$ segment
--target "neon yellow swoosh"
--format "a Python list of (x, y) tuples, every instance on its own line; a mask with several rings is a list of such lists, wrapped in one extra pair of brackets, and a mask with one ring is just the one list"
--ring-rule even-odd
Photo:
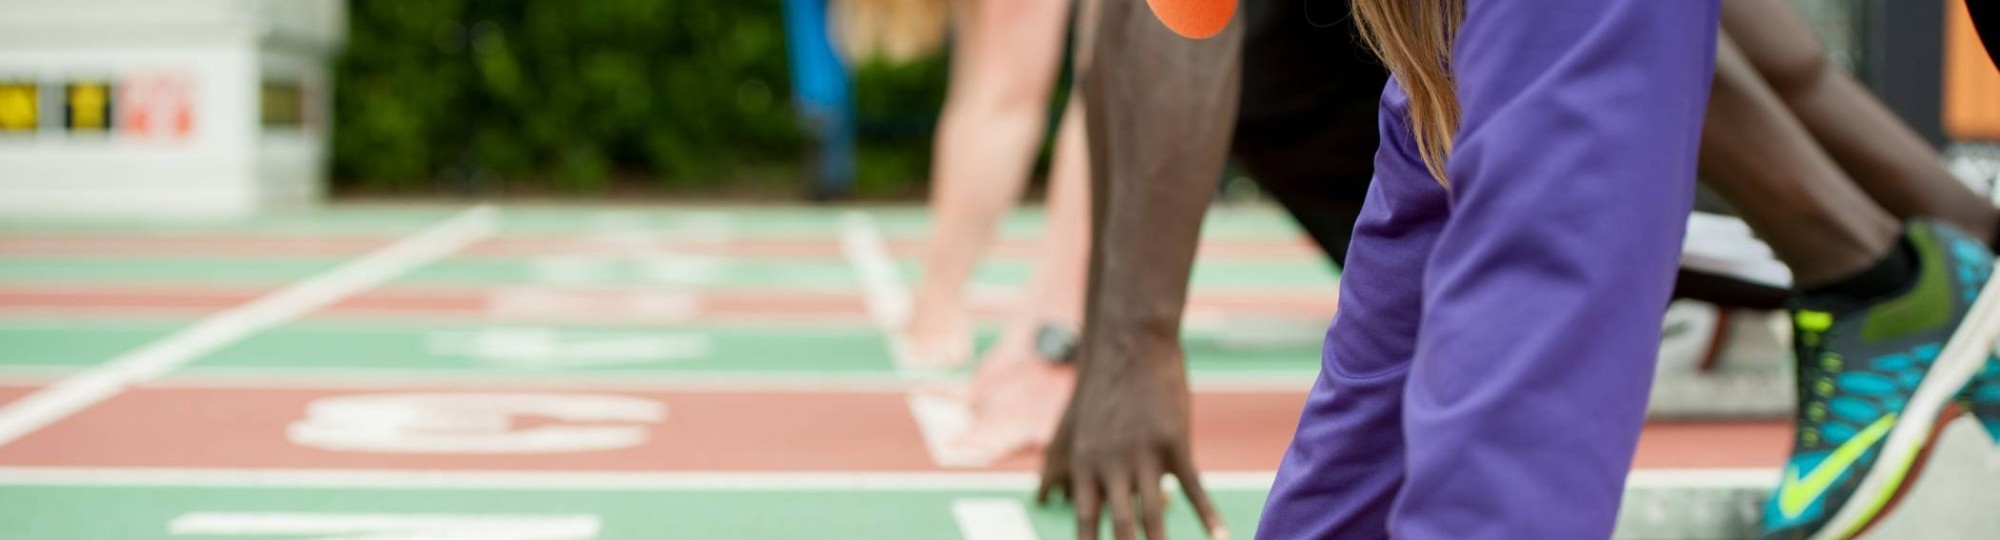
[(1819, 498), (1843, 473), (1850, 468), (1877, 442), (1888, 434), (1894, 425), (1896, 414), (1890, 413), (1880, 418), (1850, 440), (1837, 447), (1828, 457), (1802, 478), (1796, 466), (1788, 467), (1786, 475), (1778, 493), (1780, 510), (1787, 519), (1796, 518), (1815, 500)]

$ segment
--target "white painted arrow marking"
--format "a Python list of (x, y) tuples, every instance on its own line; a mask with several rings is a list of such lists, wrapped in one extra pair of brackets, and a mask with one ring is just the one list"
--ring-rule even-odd
[[(306, 418), (289, 425), (287, 439), (301, 446), (344, 452), (416, 454), (542, 454), (616, 450), (645, 444), (650, 432), (645, 425), (663, 422), (668, 408), (657, 401), (627, 396), (584, 394), (442, 394), (412, 393), (351, 395), (319, 399), (308, 405)], [(516, 417), (552, 418), (556, 423), (523, 429), (517, 426)]]
[(584, 332), (563, 331), (547, 327), (517, 327), (513, 328), (493, 328), (470, 332), (458, 331), (433, 333), (427, 348), (434, 355), (467, 357), (486, 363), (508, 367), (550, 369), (613, 366), (700, 359), (709, 355), (714, 347), (707, 335), (699, 334)]

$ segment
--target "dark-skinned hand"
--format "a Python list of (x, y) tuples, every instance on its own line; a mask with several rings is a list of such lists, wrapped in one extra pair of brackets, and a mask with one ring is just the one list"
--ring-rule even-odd
[(1114, 539), (1135, 540), (1142, 529), (1146, 539), (1158, 540), (1166, 538), (1163, 513), (1167, 502), (1162, 492), (1162, 477), (1173, 474), (1212, 539), (1227, 540), (1228, 532), (1201, 484), (1190, 453), (1189, 392), (1178, 346), (1170, 348), (1171, 360), (1161, 358), (1119, 363), (1100, 370), (1086, 369), (1080, 376), (1076, 394), (1046, 452), (1037, 501), (1046, 505), (1052, 495), (1065, 496), (1075, 503), (1078, 539), (1098, 539), (1102, 510), (1109, 509)]

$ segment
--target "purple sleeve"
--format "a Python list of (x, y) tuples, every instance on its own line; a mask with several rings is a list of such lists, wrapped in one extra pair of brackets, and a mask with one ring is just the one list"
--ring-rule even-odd
[(1463, 119), (1447, 169), (1451, 179), (1451, 214), (1425, 265), (1420, 331), (1404, 400), (1408, 473), (1391, 517), (1394, 535), (1406, 539), (1608, 538), (1643, 418), (1658, 340), (1692, 196), (1697, 143), (1714, 57), (1717, 1), (1640, 0), (1471, 0), (1452, 57)]

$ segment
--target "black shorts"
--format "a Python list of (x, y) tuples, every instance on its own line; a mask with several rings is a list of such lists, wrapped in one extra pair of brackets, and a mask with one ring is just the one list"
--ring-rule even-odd
[(1348, 13), (1348, 0), (1252, 0), (1241, 3), (1246, 29), (1239, 114), (1232, 146), (1236, 159), (1262, 188), (1287, 209), (1336, 263), (1343, 259), (1373, 171), (1373, 156), (1378, 145), (1377, 107), (1388, 74), (1361, 42)]
[[(1238, 120), (1232, 146), (1236, 158), (1265, 192), (1282, 205), (1336, 264), (1343, 261), (1372, 176), (1374, 155), (1378, 146), (1377, 107), (1387, 76), (1386, 71), (1363, 45), (1349, 15), (1347, 0), (1254, 0), (1242, 2), (1246, 30)], [(1788, 295), (1786, 290), (1729, 277), (1682, 269), (1675, 296), (1702, 300), (1722, 305), (1758, 309), (1779, 309)], [(1986, 18), (1980, 22), (1989, 48), (2000, 42), (1992, 33), (2000, 23), (2000, 0), (1968, 0), (1969, 5), (1983, 5)]]
[(1990, 59), (1994, 62), (1996, 68), (2000, 68), (2000, 0), (1965, 0), (1968, 12), (1986, 49)]

